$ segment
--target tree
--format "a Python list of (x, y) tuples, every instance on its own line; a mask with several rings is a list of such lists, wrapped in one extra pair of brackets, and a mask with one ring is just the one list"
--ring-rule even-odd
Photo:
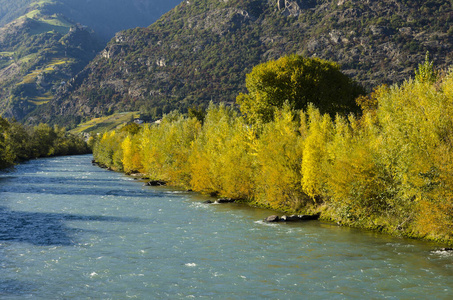
[(425, 57), (425, 61), (423, 64), (419, 64), (418, 66), (418, 70), (415, 70), (415, 80), (421, 82), (431, 82), (431, 83), (436, 81), (438, 76), (437, 71), (434, 69), (433, 62), (429, 60), (429, 51), (427, 51)]
[(355, 98), (364, 93), (364, 89), (341, 72), (338, 64), (317, 58), (305, 58), (299, 55), (289, 55), (274, 61), (270, 61), (256, 66), (246, 77), (246, 86), (249, 94), (241, 93), (236, 100), (240, 107), (242, 113), (246, 115), (248, 121), (253, 123), (260, 122), (266, 123), (274, 119), (274, 108), (281, 108), (286, 101), (293, 109), (306, 109), (309, 103), (312, 103), (320, 110), (321, 114), (328, 113), (333, 116), (337, 113), (359, 112), (359, 109), (355, 102)]
[(301, 172), (303, 153), (303, 140), (306, 133), (306, 121), (305, 114), (301, 113), (300, 121), (295, 116), (295, 112), (290, 110), (288, 106), (285, 106), (281, 109), (276, 111), (274, 121), (264, 124), (262, 132), (259, 137), (257, 143), (257, 154), (256, 154), (258, 169), (256, 172), (256, 191), (258, 200), (265, 205), (277, 209), (291, 208), (296, 211), (305, 206), (309, 199), (302, 191), (301, 180)]
[(328, 154), (327, 146), (332, 139), (333, 131), (333, 126), (331, 118), (327, 114), (321, 115), (318, 109), (310, 105), (307, 112), (308, 128), (303, 146), (302, 161), (302, 178), (301, 182), (304, 193), (311, 197), (316, 204), (318, 198), (322, 197), (325, 193), (327, 179), (327, 175), (325, 171), (328, 160)]
[(10, 126), (10, 125), (7, 120), (6, 120), (1, 117), (0, 118), (0, 169), (8, 167), (12, 165), (13, 165), (14, 157), (14, 153), (13, 153), (8, 145), (5, 141), (5, 137), (6, 133)]

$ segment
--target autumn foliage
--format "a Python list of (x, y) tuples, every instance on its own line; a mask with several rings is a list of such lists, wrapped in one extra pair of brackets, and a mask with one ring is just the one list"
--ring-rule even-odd
[(295, 110), (290, 105), (274, 108), (272, 120), (252, 125), (233, 109), (223, 105), (209, 105), (203, 125), (199, 120), (174, 113), (166, 116), (160, 125), (146, 124), (136, 134), (125, 131), (105, 133), (98, 141), (94, 153), (96, 160), (119, 171), (140, 172), (157, 179), (205, 193), (217, 193), (222, 196), (244, 199), (252, 204), (294, 212), (313, 210), (323, 211), (323, 216), (343, 224), (378, 229), (393, 233), (447, 241), (453, 241), (453, 69), (433, 80), (422, 80), (423, 76), (408, 80), (400, 85), (379, 87), (368, 97), (361, 96), (359, 103), (363, 109), (361, 115), (336, 115), (322, 114), (312, 103), (302, 110)]

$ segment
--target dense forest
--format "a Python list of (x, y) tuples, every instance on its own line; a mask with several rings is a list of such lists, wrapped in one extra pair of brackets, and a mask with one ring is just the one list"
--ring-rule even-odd
[(87, 144), (82, 137), (73, 135), (69, 133), (63, 128), (57, 126), (53, 127), (42, 123), (33, 127), (28, 127), (14, 121), (11, 122), (0, 117), (0, 169), (11, 167), (16, 163), (35, 158), (53, 156), (80, 154), (85, 154), (91, 152)]
[[(287, 102), (274, 106), (273, 118), (260, 122), (252, 121), (229, 106), (211, 104), (205, 113), (195, 109), (185, 115), (175, 112), (166, 115), (160, 124), (128, 125), (118, 130), (104, 133), (95, 141), (94, 156), (99, 163), (115, 170), (131, 173), (140, 172), (151, 178), (166, 181), (170, 184), (205, 193), (240, 199), (250, 204), (291, 212), (321, 212), (324, 219), (329, 219), (341, 224), (376, 229), (391, 233), (451, 242), (453, 238), (453, 100), (453, 70), (437, 73), (428, 59), (417, 70), (415, 76), (398, 85), (377, 87), (370, 95), (356, 98), (362, 113), (350, 114), (324, 114), (312, 103), (301, 109), (295, 109), (293, 103)], [(260, 75), (248, 80), (264, 87), (268, 86)], [(266, 96), (262, 93), (256, 100)]]

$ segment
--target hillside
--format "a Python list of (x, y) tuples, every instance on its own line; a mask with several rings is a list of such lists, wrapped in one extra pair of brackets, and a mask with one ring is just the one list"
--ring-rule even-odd
[(427, 50), (437, 67), (444, 68), (452, 64), (453, 22), (452, 1), (431, 0), (425, 1), (412, 0), (356, 1), (346, 0), (288, 1), (231, 0), (227, 1), (205, 0), (185, 1), (147, 28), (139, 28), (118, 33), (103, 51), (87, 67), (64, 88), (54, 101), (40, 108), (30, 121), (45, 117), (45, 121), (66, 124), (75, 124), (83, 120), (120, 111), (138, 111), (155, 118), (173, 109), (185, 110), (194, 105), (206, 105), (209, 101), (233, 103), (237, 94), (244, 90), (245, 75), (256, 64), (291, 53), (297, 53), (309, 57), (316, 56), (341, 63), (344, 72), (360, 82), (369, 89), (383, 83), (390, 84), (399, 82), (413, 75), (414, 68), (423, 61)]
[[(41, 1), (23, 0), (0, 0), (0, 59), (0, 115), (20, 120), (37, 107), (46, 103), (53, 98), (57, 90), (86, 66), (106, 44), (116, 31), (151, 23), (157, 19), (162, 13), (177, 4), (180, 0), (174, 0), (163, 3), (155, 0), (119, 1), (112, 1), (98, 0), (94, 1), (64, 0), (55, 1), (45, 0)], [(96, 33), (86, 24), (96, 29)]]
[(74, 23), (79, 23), (91, 28), (103, 39), (107, 41), (111, 39), (115, 33), (124, 29), (147, 26), (181, 2), (180, 0), (169, 0), (165, 1), (155, 0), (130, 0), (126, 1), (122, 0), (49, 0), (0, 0), (0, 26), (3, 26), (24, 15), (29, 9), (29, 5), (38, 3), (45, 9), (45, 13), (49, 15), (56, 14), (64, 15), (69, 20)]
[(89, 28), (76, 25), (61, 16), (52, 16), (43, 14), (37, 6), (36, 9), (31, 10), (23, 16), (8, 24), (0, 29), (0, 110), (5, 117), (21, 119), (36, 107), (46, 103), (53, 98), (55, 91), (90, 62), (103, 46), (102, 42)]

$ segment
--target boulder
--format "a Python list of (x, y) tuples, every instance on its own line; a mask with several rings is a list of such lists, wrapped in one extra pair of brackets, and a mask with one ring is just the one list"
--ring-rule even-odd
[(157, 180), (153, 180), (148, 182), (144, 185), (147, 186), (165, 186), (166, 184), (166, 182), (165, 181)]
[(216, 203), (232, 203), (236, 201), (235, 199), (229, 198), (220, 198), (216, 200)]
[(320, 216), (320, 213), (316, 213), (318, 214), (310, 215), (300, 215), (298, 216), (300, 220), (318, 220)]
[(282, 220), (284, 217), (284, 221), (290, 222), (295, 221), (300, 221), (300, 219), (298, 215), (291, 215), (289, 216), (282, 216), (280, 219)]
[(280, 217), (276, 215), (272, 215), (264, 219), (265, 222), (277, 222), (281, 221), (286, 222), (308, 221), (309, 220), (318, 220), (320, 216), (320, 212), (316, 214), (310, 215), (289, 215), (291, 216), (284, 215)]
[(272, 215), (264, 219), (265, 222), (278, 222), (280, 220), (279, 216), (275, 215)]

